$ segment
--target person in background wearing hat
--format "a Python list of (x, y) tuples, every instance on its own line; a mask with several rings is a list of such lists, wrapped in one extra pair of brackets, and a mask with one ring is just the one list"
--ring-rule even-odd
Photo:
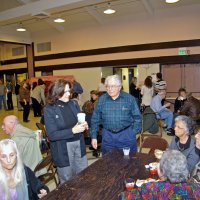
[(191, 136), (191, 135), (193, 132), (192, 125), (193, 127), (192, 121), (189, 117), (182, 115), (181, 115), (175, 118), (175, 126), (174, 131), (175, 129), (175, 135), (172, 140), (171, 145), (170, 143), (169, 149), (179, 150), (180, 152), (184, 154), (187, 160), (188, 167), (190, 174), (198, 162), (199, 160), (199, 156), (195, 149), (196, 149), (194, 140)]

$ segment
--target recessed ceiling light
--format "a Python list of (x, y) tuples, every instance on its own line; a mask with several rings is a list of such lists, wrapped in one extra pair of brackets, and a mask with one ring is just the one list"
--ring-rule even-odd
[(108, 3), (108, 8), (102, 12), (104, 12), (104, 14), (114, 14), (116, 11), (115, 10), (111, 8), (110, 3)]
[(54, 18), (54, 22), (58, 23), (62, 23), (65, 22), (65, 19), (59, 18), (55, 19)]
[(179, 1), (180, 0), (165, 0), (167, 4), (168, 3), (175, 3)]

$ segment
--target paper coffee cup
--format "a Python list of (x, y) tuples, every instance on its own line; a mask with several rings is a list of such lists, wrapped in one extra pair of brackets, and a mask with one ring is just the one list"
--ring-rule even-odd
[(80, 124), (85, 122), (85, 120), (86, 114), (84, 113), (78, 113), (77, 115), (78, 119), (78, 123), (80, 123)]

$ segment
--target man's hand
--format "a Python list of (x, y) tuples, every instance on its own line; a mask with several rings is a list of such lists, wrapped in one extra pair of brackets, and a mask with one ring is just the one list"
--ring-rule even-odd
[(97, 149), (97, 139), (92, 139), (91, 143), (93, 148), (96, 149)]
[(171, 106), (171, 103), (166, 103), (165, 106), (166, 108)]

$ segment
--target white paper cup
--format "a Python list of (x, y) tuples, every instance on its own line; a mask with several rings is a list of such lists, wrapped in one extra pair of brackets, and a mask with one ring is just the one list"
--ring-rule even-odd
[(77, 115), (78, 119), (78, 123), (80, 123), (80, 124), (85, 122), (85, 120), (86, 114), (84, 113), (78, 113)]
[(130, 150), (130, 148), (128, 147), (124, 147), (123, 150), (124, 156), (129, 156)]

